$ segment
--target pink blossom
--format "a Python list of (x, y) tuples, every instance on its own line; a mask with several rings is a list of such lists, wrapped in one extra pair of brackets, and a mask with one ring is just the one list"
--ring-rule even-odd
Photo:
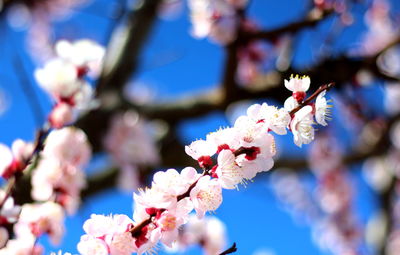
[(333, 105), (328, 105), (328, 102), (324, 96), (326, 92), (324, 91), (318, 95), (316, 100), (315, 103), (315, 118), (317, 123), (324, 126), (327, 126), (327, 124), (326, 120), (329, 120), (330, 118), (330, 112), (329, 108), (333, 107), (331, 106)]
[(230, 149), (236, 149), (240, 147), (240, 135), (241, 135), (236, 128), (222, 128), (214, 132), (209, 133), (206, 137), (206, 139), (209, 143), (216, 144), (213, 146), (216, 146), (217, 150), (221, 150), (220, 146), (228, 145)]
[(39, 84), (44, 89), (49, 93), (55, 97), (66, 98), (70, 98), (79, 90), (81, 86), (81, 82), (78, 78), (78, 72), (76, 66), (69, 62), (61, 59), (55, 59), (46, 63), (44, 67), (35, 71), (35, 77)]
[(212, 162), (209, 162), (211, 156), (215, 154), (217, 150), (217, 144), (212, 141), (211, 139), (206, 139), (208, 140), (197, 140), (193, 142), (189, 145), (185, 147), (185, 152), (194, 159), (199, 161), (200, 166), (208, 166), (212, 164)]
[(299, 105), (298, 101), (292, 96), (288, 98), (287, 98), (284, 103), (284, 109), (288, 112), (292, 111), (295, 108)]
[(83, 235), (80, 240), (81, 241), (77, 244), (77, 248), (79, 252), (83, 255), (90, 255), (94, 254), (99, 255), (107, 255), (109, 254), (108, 247), (105, 241), (101, 239), (88, 235)]
[(174, 169), (170, 169), (164, 172), (160, 171), (154, 174), (153, 179), (152, 187), (165, 193), (175, 195), (177, 196), (183, 193), (188, 189), (190, 185), (196, 181), (200, 176), (194, 168), (190, 167), (187, 167), (182, 170), (180, 174)]
[(312, 107), (310, 106), (306, 106), (302, 108), (295, 114), (295, 115), (291, 122), (290, 127), (294, 137), (294, 143), (301, 148), (302, 144), (307, 144), (311, 142), (314, 138), (314, 129), (312, 125), (314, 124), (313, 119), (312, 111)]
[(218, 181), (223, 188), (230, 189), (236, 188), (238, 184), (242, 182), (244, 177), (243, 171), (237, 164), (235, 160), (235, 156), (232, 151), (228, 150), (222, 150), (218, 156), (218, 166), (215, 172), (218, 177)]
[(236, 8), (224, 0), (189, 0), (188, 5), (191, 13), (190, 17), (193, 25), (192, 32), (192, 36), (199, 38), (210, 37), (210, 39), (220, 44), (227, 44), (236, 38), (237, 18), (235, 15)]
[(64, 128), (57, 130), (52, 131), (48, 136), (45, 142), (45, 146), (42, 153), (43, 157), (54, 158), (59, 160), (62, 162), (75, 166), (80, 167), (88, 163), (91, 156), (91, 150), (87, 138), (85, 134), (82, 130), (76, 128), (70, 127), (64, 127)]
[(222, 190), (221, 186), (216, 179), (210, 179), (210, 176), (205, 176), (200, 178), (195, 187), (191, 190), (190, 194), (190, 198), (192, 201), (198, 217), (201, 218), (204, 216), (207, 211), (215, 211), (219, 207), (222, 202)]
[(11, 150), (6, 145), (0, 144), (0, 173), (2, 177), (7, 179), (11, 177), (15, 172), (24, 170), (33, 152), (33, 145), (25, 142), (19, 139), (18, 139), (13, 142)]
[(274, 162), (272, 158), (276, 152), (275, 145), (275, 141), (274, 137), (270, 134), (265, 134), (263, 139), (259, 139), (254, 143), (252, 147), (245, 148), (246, 152), (240, 155), (236, 158), (236, 163), (240, 166), (243, 171), (243, 175), (246, 179), (250, 180), (254, 178), (257, 173), (270, 170), (273, 166)]
[(294, 76), (291, 76), (289, 80), (285, 80), (285, 87), (289, 90), (293, 92), (305, 92), (309, 89), (310, 85), (310, 77), (306, 76), (299, 77), (298, 75)]
[(71, 42), (65, 40), (61, 40), (56, 43), (55, 49), (58, 56), (63, 59), (69, 61), (75, 65), (79, 67), (87, 65), (93, 63), (100, 64), (105, 54), (105, 49), (101, 46), (95, 42), (87, 39), (82, 39), (84, 40), (79, 40)]
[(134, 240), (129, 230), (133, 225), (133, 221), (125, 215), (104, 216), (92, 214), (90, 219), (89, 219), (84, 223), (83, 228), (86, 233), (87, 234), (82, 236), (80, 241), (78, 244), (78, 251), (83, 255), (100, 254), (123, 255), (129, 255), (136, 251), (136, 248), (134, 244)]
[(74, 213), (79, 202), (79, 196), (81, 189), (86, 186), (85, 176), (82, 170), (71, 165), (65, 164), (56, 159), (45, 158), (40, 161), (38, 166), (32, 176), (32, 197), (39, 201), (45, 201), (54, 198), (66, 208), (69, 213)]
[(157, 217), (155, 222), (158, 227), (153, 231), (158, 231), (162, 234), (160, 239), (162, 243), (169, 247), (171, 247), (173, 243), (178, 239), (178, 228), (187, 222), (189, 217), (189, 213), (193, 210), (193, 205), (190, 199), (188, 197), (178, 201), (178, 202), (176, 207), (165, 211), (161, 213), (159, 217)]
[(74, 118), (73, 117), (73, 109), (69, 104), (62, 102), (55, 106), (49, 116), (49, 122), (51, 123), (52, 127), (59, 128), (60, 128), (72, 122)]
[(151, 188), (152, 189), (147, 188), (143, 190), (139, 190), (139, 194), (134, 193), (133, 197), (134, 199), (134, 213), (133, 218), (135, 222), (140, 222), (149, 218), (150, 214), (148, 211), (149, 208), (158, 208), (167, 209), (174, 208), (177, 202), (177, 198), (175, 194), (166, 193), (161, 190), (157, 189), (157, 187)]

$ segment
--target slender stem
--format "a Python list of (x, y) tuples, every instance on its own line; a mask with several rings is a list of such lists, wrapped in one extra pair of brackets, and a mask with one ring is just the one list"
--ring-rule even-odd
[(336, 84), (334, 83), (329, 83), (324, 85), (323, 85), (318, 88), (314, 93), (295, 108), (291, 111), (289, 113), (290, 115), (294, 115), (297, 112), (302, 108), (307, 105), (313, 100), (321, 93), (330, 89)]
[(132, 237), (136, 237), (140, 232), (142, 229), (142, 228), (151, 223), (152, 219), (152, 216), (147, 219), (143, 221), (139, 224), (135, 226), (131, 229), (128, 231), (131, 232)]

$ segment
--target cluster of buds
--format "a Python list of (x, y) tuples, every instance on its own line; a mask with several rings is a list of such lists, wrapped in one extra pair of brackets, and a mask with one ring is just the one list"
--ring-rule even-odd
[(74, 121), (77, 110), (86, 110), (95, 106), (92, 100), (93, 94), (93, 90), (90, 84), (85, 80), (85, 76), (88, 74), (89, 70), (95, 70), (101, 65), (101, 61), (104, 55), (104, 48), (94, 42), (87, 40), (80, 40), (72, 43), (62, 40), (56, 43), (56, 51), (57, 57), (47, 62), (45, 66), (41, 69), (36, 70), (35, 77), (38, 82), (55, 100), (56, 104), (49, 116), (49, 121), (52, 127), (59, 128)]
[(236, 37), (238, 24), (239, 24), (239, 18), (237, 14), (238, 10), (243, 9), (247, 4), (248, 0), (189, 0), (188, 3), (191, 14), (191, 19), (193, 27), (192, 35), (197, 38), (203, 38), (208, 37), (213, 41), (220, 44), (227, 44), (233, 41)]
[[(206, 140), (197, 140), (185, 148), (187, 154), (196, 159), (203, 170), (202, 175), (191, 167), (184, 168), (180, 173), (174, 169), (158, 172), (154, 175), (151, 187), (134, 194), (134, 209), (133, 220), (121, 215), (108, 217), (95, 215), (85, 223), (84, 229), (87, 235), (82, 236), (77, 248), (82, 255), (97, 254), (128, 255), (134, 252), (141, 254), (151, 251), (160, 242), (169, 247), (179, 238), (178, 231), (179, 227), (188, 222), (190, 212), (195, 210), (198, 218), (202, 218), (208, 212), (217, 210), (222, 202), (222, 188), (233, 189), (255, 177), (257, 173), (271, 169), (274, 162), (272, 158), (276, 152), (275, 140), (272, 132), (279, 134), (286, 134), (288, 126), (293, 133), (297, 144), (309, 143), (314, 137), (313, 118), (318, 108), (319, 114), (326, 116), (327, 104), (323, 113), (318, 104), (309, 105), (310, 101), (315, 98), (320, 101), (325, 98), (321, 95), (330, 86), (324, 86), (306, 100), (300, 100), (296, 99), (292, 105), (297, 104), (298, 106), (289, 110), (285, 108), (280, 109), (266, 104), (256, 104), (249, 107), (247, 114), (238, 118), (233, 127), (219, 130), (208, 135)], [(309, 86), (310, 79), (306, 77), (301, 78), (296, 77), (285, 83), (295, 93), (300, 90), (305, 93)]]

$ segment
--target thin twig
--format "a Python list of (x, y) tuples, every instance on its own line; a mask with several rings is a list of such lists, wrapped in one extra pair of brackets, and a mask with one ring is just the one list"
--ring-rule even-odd
[(330, 84), (326, 84), (319, 87), (314, 93), (295, 108), (291, 111), (289, 113), (291, 116), (297, 112), (302, 108), (310, 103), (311, 103), (311, 101), (315, 99), (318, 95), (324, 91), (327, 91), (332, 88), (335, 84), (336, 83), (328, 83)]
[(218, 255), (224, 255), (233, 253), (237, 251), (236, 245), (235, 241), (232, 246), (223, 252)]

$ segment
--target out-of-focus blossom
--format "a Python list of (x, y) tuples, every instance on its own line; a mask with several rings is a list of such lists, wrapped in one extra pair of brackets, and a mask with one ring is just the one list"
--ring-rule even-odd
[(191, 14), (190, 15), (193, 27), (192, 32), (192, 36), (199, 38), (210, 37), (211, 40), (221, 44), (228, 44), (236, 38), (236, 34), (239, 22), (239, 20), (236, 14), (236, 10), (242, 8), (246, 3), (246, 1), (237, 1), (215, 0), (212, 1), (208, 0), (189, 0), (188, 3)]
[[(101, 66), (101, 62), (105, 54), (105, 49), (101, 46), (95, 42), (87, 39), (82, 39), (84, 40), (79, 40), (71, 42), (65, 40), (61, 40), (57, 42), (55, 48), (57, 55), (61, 58), (66, 60), (70, 62), (76, 66), (83, 68), (88, 68), (93, 70), (92, 65)], [(78, 76), (80, 70), (78, 69)], [(86, 70), (81, 70), (82, 71)]]
[(396, 29), (395, 23), (391, 21), (389, 13), (390, 9), (390, 4), (385, 0), (374, 0), (371, 6), (366, 13), (364, 20), (366, 25), (367, 25), (368, 31), (364, 38), (362, 45), (361, 54), (368, 55), (373, 55), (381, 50), (392, 41), (393, 41), (397, 34)]
[(27, 237), (23, 237), (25, 238), (21, 238), (8, 240), (7, 244), (4, 248), (0, 249), (0, 255), (12, 255), (10, 254), (17, 255), (42, 255), (43, 253), (43, 248), (37, 244), (35, 244), (35, 239)]
[(182, 0), (163, 0), (160, 7), (159, 8), (158, 13), (159, 17), (160, 17), (167, 20), (171, 20), (178, 17), (182, 12), (183, 11), (184, 1)]
[(73, 107), (66, 103), (61, 103), (56, 105), (49, 116), (49, 121), (53, 127), (58, 128), (60, 128), (73, 122), (74, 118), (73, 117)]
[(129, 164), (134, 165), (153, 165), (158, 163), (159, 159), (159, 155), (156, 148), (155, 139), (149, 132), (149, 123), (139, 117), (138, 113), (131, 111), (125, 113), (116, 115), (113, 119), (110, 129), (105, 139), (105, 146), (112, 155), (115, 160), (121, 165)]
[(173, 251), (178, 250), (183, 252), (191, 246), (196, 245), (202, 246), (204, 255), (213, 255), (221, 253), (226, 245), (226, 229), (225, 225), (222, 221), (217, 218), (213, 216), (207, 216), (201, 219), (192, 214), (189, 219), (186, 225), (183, 226), (180, 232), (176, 243), (172, 250), (166, 250), (169, 251)]
[(55, 97), (66, 98), (72, 97), (74, 93), (76, 93), (82, 85), (82, 81), (78, 80), (78, 72), (77, 67), (73, 64), (63, 59), (54, 59), (46, 63), (46, 64), (43, 68), (35, 71), (35, 77), (39, 84), (45, 90)]
[(23, 204), (20, 215), (18, 221), (14, 226), (14, 232), (18, 238), (30, 237), (34, 239), (44, 234), (48, 234), (53, 244), (58, 244), (60, 241), (64, 233), (64, 213), (62, 208), (59, 204), (52, 202), (47, 202), (40, 204)]
[(92, 214), (90, 219), (85, 222), (83, 228), (86, 234), (83, 236), (78, 244), (78, 251), (83, 255), (99, 254), (124, 255), (129, 255), (136, 251), (134, 243), (134, 240), (129, 232), (129, 230), (133, 224), (132, 220), (128, 217), (124, 215), (105, 216)]
[(68, 164), (79, 167), (87, 164), (91, 156), (91, 151), (90, 146), (88, 142), (86, 134), (81, 130), (76, 128), (70, 127), (65, 127), (65, 128), (57, 130), (52, 131), (48, 136), (46, 140), (44, 150), (43, 148), (42, 156), (59, 160)]
[(366, 180), (369, 185), (378, 191), (382, 191), (389, 187), (391, 181), (393, 177), (394, 173), (391, 168), (393, 168), (389, 159), (385, 157), (371, 157), (364, 162), (363, 167), (363, 172)]
[(326, 174), (330, 171), (338, 169), (341, 167), (343, 154), (342, 150), (335, 140), (331, 139), (331, 137), (327, 135), (320, 135), (316, 140), (311, 146), (308, 161), (310, 167), (314, 174), (319, 177)]
[(14, 175), (17, 172), (23, 171), (26, 167), (29, 162), (31, 156), (33, 152), (33, 144), (25, 142), (19, 139), (18, 139), (13, 142), (11, 149), (4, 145), (0, 143), (0, 174), (3, 178), (7, 179)]
[(84, 78), (87, 74), (98, 73), (101, 68), (105, 51), (103, 47), (92, 41), (88, 40), (80, 40), (73, 42), (69, 42), (65, 40), (61, 40), (55, 46), (56, 56), (45, 63), (44, 67), (40, 68), (35, 71), (35, 77), (40, 86), (49, 93), (56, 102), (55, 106), (49, 116), (49, 121), (53, 128), (60, 128), (74, 121), (78, 112), (85, 111), (97, 107), (97, 102), (93, 99), (94, 93), (92, 87)]
[(53, 199), (59, 203), (71, 214), (75, 212), (79, 204), (80, 191), (86, 186), (85, 174), (82, 169), (88, 162), (91, 154), (91, 150), (86, 136), (82, 130), (70, 127), (52, 131), (46, 139), (44, 148), (41, 154), (42, 158), (32, 176), (32, 197), (37, 200), (42, 201)]
[[(159, 161), (159, 153), (156, 147), (155, 136), (149, 131), (151, 128), (151, 124), (143, 119), (134, 111), (130, 111), (121, 114), (117, 114), (112, 120), (110, 128), (105, 138), (104, 143), (105, 147), (115, 161), (121, 168), (121, 173), (119, 179), (120, 187), (130, 190), (136, 188), (139, 183), (138, 177), (140, 176), (137, 170), (143, 167), (156, 165)], [(123, 178), (129, 179), (130, 184), (125, 180)]]

